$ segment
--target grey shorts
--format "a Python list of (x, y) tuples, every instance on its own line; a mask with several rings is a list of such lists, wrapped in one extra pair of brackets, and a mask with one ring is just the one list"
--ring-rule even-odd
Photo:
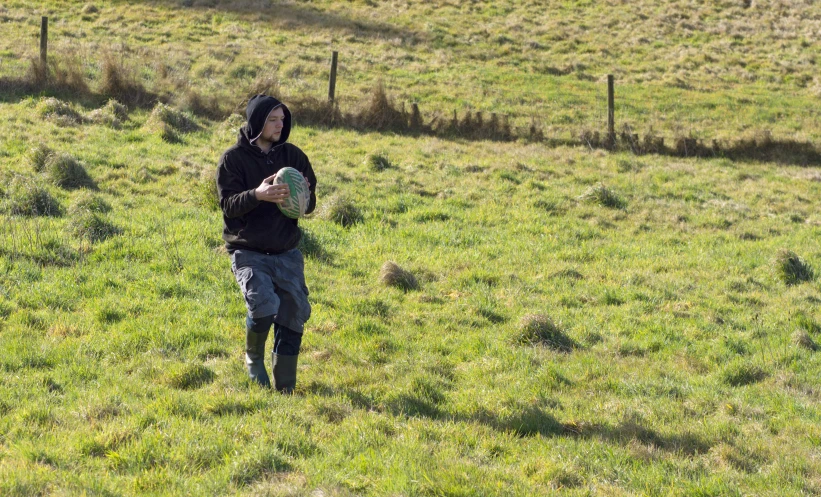
[(275, 322), (299, 333), (303, 332), (305, 322), (310, 318), (311, 308), (308, 298), (308, 289), (305, 283), (304, 270), (304, 257), (297, 248), (281, 254), (268, 255), (248, 250), (235, 250), (232, 255), (232, 271), (242, 291), (248, 311), (252, 318), (259, 318), (274, 315)]

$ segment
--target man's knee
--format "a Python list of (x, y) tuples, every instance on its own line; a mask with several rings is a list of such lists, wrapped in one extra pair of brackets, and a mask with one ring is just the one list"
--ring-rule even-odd
[(264, 333), (269, 331), (276, 315), (272, 315), (254, 318), (249, 312), (246, 317), (246, 325), (247, 329), (253, 332), (258, 333)]
[(300, 350), (302, 338), (302, 333), (300, 333), (287, 327), (277, 323), (275, 326), (275, 332), (274, 353), (285, 356), (291, 356), (298, 355)]

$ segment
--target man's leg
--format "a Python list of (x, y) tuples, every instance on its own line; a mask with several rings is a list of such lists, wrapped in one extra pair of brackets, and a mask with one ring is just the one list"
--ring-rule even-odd
[(274, 323), (274, 346), (272, 354), (273, 366), (273, 374), (276, 389), (285, 394), (289, 394), (293, 393), (296, 383), (298, 357), (300, 349), (302, 337), (302, 333), (297, 332), (280, 324)]
[(232, 255), (232, 270), (243, 294), (247, 306), (245, 363), (250, 378), (257, 383), (266, 387), (270, 387), (270, 380), (264, 365), (265, 353), (265, 346), (271, 326), (279, 308), (279, 299), (274, 290), (270, 268), (266, 263), (267, 256), (248, 251), (237, 250)]
[(259, 318), (253, 318), (249, 313), (246, 318), (246, 348), (245, 359), (247, 371), (251, 379), (263, 387), (270, 387), (270, 380), (264, 365), (265, 355), (265, 346), (274, 317), (274, 315), (267, 316)]

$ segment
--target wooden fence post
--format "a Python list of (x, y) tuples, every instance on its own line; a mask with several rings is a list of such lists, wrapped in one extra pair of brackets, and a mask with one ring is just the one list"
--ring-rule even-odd
[(615, 131), (615, 120), (614, 97), (614, 76), (611, 74), (607, 76), (608, 90), (608, 139), (610, 146), (615, 145), (616, 138)]
[(47, 56), (48, 34), (48, 17), (44, 16), (41, 19), (40, 42), (40, 61), (42, 66), (46, 68), (47, 62)]
[(335, 97), (335, 91), (337, 71), (338, 51), (333, 51), (332, 56), (331, 69), (329, 81), (329, 89), (328, 98), (329, 102), (333, 104)]

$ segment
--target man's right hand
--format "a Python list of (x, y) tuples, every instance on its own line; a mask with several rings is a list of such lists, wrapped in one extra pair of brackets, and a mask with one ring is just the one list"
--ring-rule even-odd
[(259, 200), (280, 204), (290, 196), (290, 191), (287, 184), (273, 185), (272, 183), (275, 178), (275, 174), (265, 179), (255, 190), (255, 197)]

